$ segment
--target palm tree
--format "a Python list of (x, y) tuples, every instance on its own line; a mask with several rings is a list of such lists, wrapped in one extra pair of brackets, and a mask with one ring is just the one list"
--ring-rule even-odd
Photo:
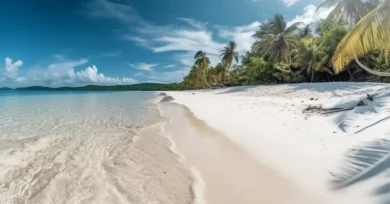
[(286, 62), (290, 62), (290, 58), (289, 56), (291, 49), (295, 46), (297, 39), (298, 34), (299, 36), (299, 27), (303, 23), (295, 23), (288, 27), (286, 22), (281, 14), (276, 14), (269, 22), (261, 25), (259, 30), (253, 35), (257, 40), (254, 45), (254, 49), (257, 50), (263, 49), (265, 47), (266, 49), (263, 55), (268, 55), (272, 58), (277, 58), (280, 60), (284, 59)]
[(199, 75), (197, 73), (196, 67), (194, 66), (193, 65), (190, 71), (187, 76), (184, 77), (183, 82), (183, 83), (186, 87), (187, 88), (191, 89), (196, 88), (201, 88), (203, 84), (203, 82), (202, 78), (199, 78)]
[(235, 60), (238, 64), (239, 57), (239, 53), (236, 51), (237, 45), (234, 41), (230, 41), (228, 45), (221, 51), (222, 62), (225, 67), (226, 67), (227, 71), (229, 71), (231, 67), (233, 60)]
[[(390, 52), (390, 4), (390, 0), (383, 0), (378, 6), (361, 19), (343, 39), (339, 44), (332, 59), (334, 70), (338, 73), (342, 71), (346, 65), (347, 65), (354, 59), (357, 64), (369, 73), (380, 76), (390, 76), (390, 73), (385, 73), (372, 70), (358, 60), (358, 57), (364, 56), (364, 55), (374, 51), (382, 51), (388, 59)], [(388, 60), (386, 60), (387, 64)]]
[[(220, 57), (222, 57), (222, 67), (218, 67), (220, 72), (220, 82), (222, 82), (224, 81), (226, 77), (226, 73), (228, 73), (229, 72), (232, 65), (234, 59), (235, 60), (237, 64), (239, 60), (239, 53), (236, 51), (237, 45), (234, 41), (230, 41), (228, 45), (221, 50), (221, 54)], [(223, 86), (223, 83), (220, 84)]]
[(209, 67), (210, 63), (210, 61), (205, 52), (204, 52), (200, 50), (195, 54), (194, 59), (196, 60), (194, 65), (195, 65), (198, 76), (203, 79), (204, 84), (211, 88), (211, 87), (208, 83), (206, 77), (206, 72)]
[(324, 50), (319, 44), (317, 40), (313, 38), (305, 38), (300, 42), (298, 46), (293, 52), (293, 66), (302, 68), (301, 72), (306, 70), (307, 74), (311, 76), (311, 82), (313, 82), (314, 78), (316, 72), (326, 72), (330, 74), (334, 74), (324, 65), (328, 62), (329, 58), (328, 54)]
[(363, 18), (367, 13), (378, 5), (380, 0), (367, 0), (369, 1), (361, 0), (326, 0), (318, 6), (317, 10), (321, 8), (322, 7), (334, 7), (334, 8), (329, 15), (328, 18), (337, 20), (342, 19), (346, 21), (350, 25), (354, 25), (359, 22), (359, 20)]
[(227, 71), (225, 67), (222, 63), (218, 63), (215, 68), (215, 73), (218, 77), (218, 83), (222, 86), (224, 86), (224, 82), (226, 77)]

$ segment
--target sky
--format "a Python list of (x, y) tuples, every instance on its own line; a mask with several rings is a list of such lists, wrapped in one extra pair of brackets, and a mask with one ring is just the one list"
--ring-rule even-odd
[(254, 40), (251, 36), (262, 23), (277, 13), (283, 14), (288, 23), (299, 22), (309, 23), (326, 17), (330, 10), (326, 8), (316, 11), (316, 7), (322, 0), (200, 0), (195, 1), (181, 0), (52, 0), (2, 0), (0, 7), (0, 24), (2, 32), (0, 32), (0, 60), (4, 60), (0, 67), (0, 87), (48, 86), (52, 87), (67, 86), (81, 86), (90, 84), (105, 85), (131, 84), (146, 82), (159, 82), (163, 83), (180, 82), (187, 73), (194, 62), (193, 57), (197, 50), (205, 51), (214, 65), (220, 61), (220, 50), (230, 41), (235, 41), (238, 45), (238, 52), (242, 54), (249, 50)]

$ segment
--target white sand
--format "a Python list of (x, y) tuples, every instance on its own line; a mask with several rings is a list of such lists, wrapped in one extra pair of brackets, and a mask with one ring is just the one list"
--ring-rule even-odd
[(201, 176), (202, 188), (194, 188), (196, 197), (200, 198), (196, 204), (204, 203), (213, 204), (235, 204), (239, 203), (250, 204), (266, 203), (269, 204), (309, 204), (318, 203), (311, 199), (298, 189), (289, 181), (274, 171), (258, 163), (245, 152), (225, 136), (209, 127), (202, 121), (198, 119), (184, 106), (172, 103), (161, 103), (160, 107), (164, 116), (170, 119), (169, 123), (164, 126), (165, 134), (172, 139), (175, 145), (175, 150), (185, 157), (185, 162), (196, 169), (197, 175)]
[[(187, 106), (194, 114), (198, 118), (205, 121), (209, 126), (222, 133), (249, 153), (258, 162), (276, 171), (293, 182), (301, 190), (322, 203), (342, 204), (347, 203), (377, 203), (381, 204), (390, 203), (390, 158), (390, 142), (385, 140), (388, 136), (390, 120), (381, 120), (389, 116), (390, 88), (387, 84), (360, 83), (321, 83), (317, 84), (305, 84), (232, 88), (219, 90), (205, 91), (168, 92), (175, 98), (174, 102)], [(348, 107), (365, 98), (367, 93), (371, 94), (382, 93), (374, 97), (374, 102), (365, 99), (367, 106), (355, 108), (354, 110), (329, 115), (313, 114), (303, 114), (302, 110), (309, 105), (321, 105), (325, 107)], [(335, 178), (341, 181), (335, 183)]]

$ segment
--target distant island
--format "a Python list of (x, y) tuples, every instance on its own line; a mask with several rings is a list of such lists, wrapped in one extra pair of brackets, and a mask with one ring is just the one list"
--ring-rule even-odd
[(182, 88), (181, 84), (175, 83), (168, 84), (156, 83), (139, 83), (141, 84), (123, 85), (106, 86), (96, 85), (90, 85), (79, 87), (60, 87), (54, 88), (50, 87), (38, 86), (22, 87), (13, 89), (11, 88), (6, 87), (0, 88), (0, 91), (18, 90), (31, 91), (150, 91), (173, 90), (181, 90)]

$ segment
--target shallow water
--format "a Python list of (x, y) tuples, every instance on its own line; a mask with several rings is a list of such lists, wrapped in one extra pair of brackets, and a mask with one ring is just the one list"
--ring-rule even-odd
[(158, 111), (149, 101), (155, 96), (151, 93), (139, 92), (90, 92), (0, 92), (0, 203), (138, 203), (190, 203), (192, 199), (191, 186), (193, 182), (188, 168), (179, 162), (177, 156), (169, 150), (170, 142), (161, 135), (161, 125), (163, 120)]

